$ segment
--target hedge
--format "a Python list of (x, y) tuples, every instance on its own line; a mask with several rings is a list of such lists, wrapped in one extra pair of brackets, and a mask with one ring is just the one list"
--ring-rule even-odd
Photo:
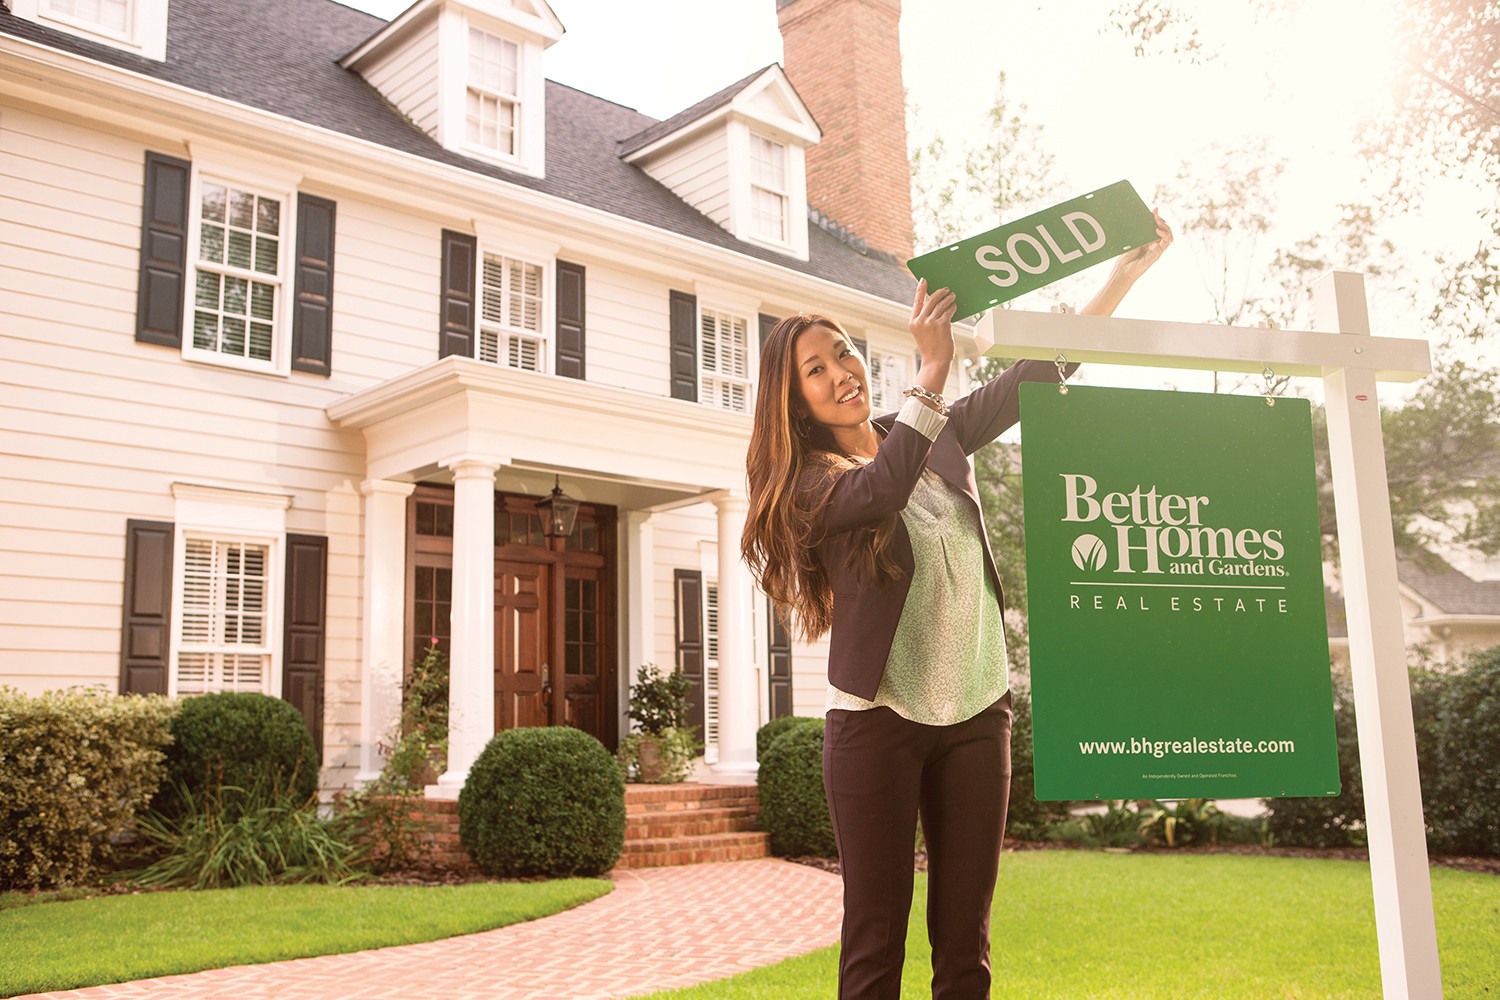
[(138, 811), (144, 808), (162, 779), (170, 719), (176, 706), (163, 697), (125, 697), (87, 691), (52, 692), (33, 697), (4, 686), (0, 691), (0, 841), (0, 889), (26, 889), (87, 883), (115, 859), (112, 836), (130, 828)]
[(777, 856), (813, 855), (823, 857), (837, 857), (837, 850), (823, 784), (822, 761), (824, 738), (824, 720), (815, 719), (805, 724), (789, 726), (770, 745), (761, 757), (758, 776), (760, 821), (770, 836), (770, 851)]

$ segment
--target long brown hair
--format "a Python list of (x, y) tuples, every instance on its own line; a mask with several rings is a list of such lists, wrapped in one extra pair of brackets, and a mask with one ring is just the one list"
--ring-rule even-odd
[[(749, 509), (741, 543), (742, 554), (764, 592), (777, 603), (794, 611), (801, 636), (810, 642), (826, 633), (832, 624), (833, 596), (826, 569), (818, 555), (817, 516), (839, 476), (857, 463), (840, 449), (829, 430), (798, 412), (803, 406), (793, 349), (798, 335), (813, 325), (826, 326), (852, 345), (852, 339), (837, 321), (822, 315), (801, 313), (779, 320), (762, 346), (759, 384), (747, 462)], [(850, 562), (863, 579), (894, 579), (902, 574), (889, 550), (899, 513), (861, 529), (850, 552)]]

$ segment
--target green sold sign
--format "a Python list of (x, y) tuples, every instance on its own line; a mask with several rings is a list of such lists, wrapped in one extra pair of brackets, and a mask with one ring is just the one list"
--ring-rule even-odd
[(1029, 631), (1036, 795), (1043, 800), (1337, 795), (1339, 787), (1309, 401), (1283, 398), (1270, 408), (1258, 397), (1075, 387), (1064, 397), (1053, 384), (1025, 383), (1020, 389)]
[(907, 265), (915, 276), (926, 279), (929, 288), (949, 287), (957, 295), (956, 319), (970, 316), (1157, 239), (1154, 217), (1128, 182), (1121, 181), (987, 232), (908, 260)]

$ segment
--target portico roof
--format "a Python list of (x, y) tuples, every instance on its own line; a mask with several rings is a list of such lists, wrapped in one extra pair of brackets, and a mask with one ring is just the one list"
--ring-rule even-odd
[(710, 499), (724, 491), (743, 492), (751, 416), (676, 399), (548, 374), (520, 371), (452, 355), (347, 396), (327, 407), (328, 418), (343, 427), (362, 431), (366, 439), (368, 478), (402, 481), (442, 480), (448, 464), (465, 456), (491, 460), (501, 466), (549, 480), (555, 472), (592, 481), (584, 499), (635, 509), (664, 509)]

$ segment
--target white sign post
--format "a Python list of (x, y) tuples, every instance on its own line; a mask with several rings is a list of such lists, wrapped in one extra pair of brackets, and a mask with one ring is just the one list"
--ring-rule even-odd
[(1442, 991), (1397, 584), (1395, 555), (1376, 381), (1411, 382), (1431, 371), (1427, 341), (1371, 337), (1362, 274), (1333, 271), (1314, 284), (1317, 325), (1337, 332), (1286, 331), (1007, 310), (990, 311), (976, 326), (975, 338), (983, 354), (1051, 360), (1062, 353), (1068, 361), (1229, 371), (1323, 378), (1367, 822), (1374, 903), (1384, 997), (1388, 1000), (1441, 1000)]

